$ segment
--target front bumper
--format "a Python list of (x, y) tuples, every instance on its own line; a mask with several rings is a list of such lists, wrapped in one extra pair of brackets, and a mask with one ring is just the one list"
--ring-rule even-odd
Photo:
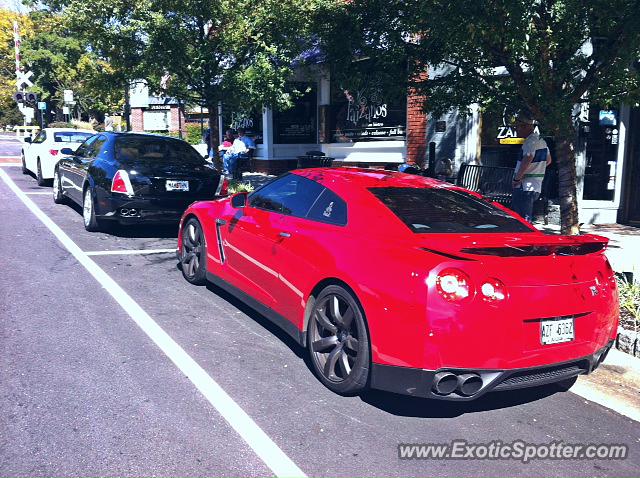
[[(539, 386), (561, 381), (580, 375), (592, 373), (602, 362), (613, 344), (613, 340), (591, 355), (571, 361), (530, 368), (509, 369), (505, 370), (469, 369), (444, 368), (437, 370), (430, 370), (377, 364), (373, 363), (371, 371), (371, 388), (412, 396), (455, 401), (467, 401), (474, 400), (488, 392), (495, 391), (504, 391)], [(446, 373), (450, 373), (459, 377), (472, 375), (481, 378), (481, 385), (476, 392), (468, 396), (460, 393), (459, 388), (448, 394), (437, 393), (435, 389), (436, 378)]]

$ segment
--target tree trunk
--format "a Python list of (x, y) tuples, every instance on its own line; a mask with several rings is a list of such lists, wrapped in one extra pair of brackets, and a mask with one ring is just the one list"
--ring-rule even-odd
[(555, 128), (554, 133), (556, 141), (556, 152), (559, 176), (559, 192), (561, 224), (561, 233), (568, 235), (576, 235), (580, 233), (578, 218), (577, 189), (576, 159), (575, 148), (576, 133), (572, 125), (564, 128), (560, 127)]

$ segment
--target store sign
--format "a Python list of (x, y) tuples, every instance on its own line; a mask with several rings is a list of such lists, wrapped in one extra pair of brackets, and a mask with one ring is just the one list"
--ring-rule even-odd
[(225, 131), (230, 129), (236, 131), (240, 128), (244, 129), (247, 135), (253, 139), (256, 144), (261, 144), (263, 140), (262, 135), (262, 115), (258, 112), (253, 113), (243, 112), (233, 112), (229, 113), (223, 109), (223, 128), (221, 132), (224, 136)]
[(171, 106), (169, 105), (151, 105), (147, 108), (150, 110), (170, 110)]
[(169, 128), (169, 111), (143, 111), (143, 122), (145, 131), (167, 131)]
[(406, 99), (394, 103), (385, 100), (382, 94), (375, 89), (364, 89), (352, 91), (346, 89), (334, 90), (332, 97), (333, 114), (332, 142), (367, 141), (385, 139), (404, 139), (406, 132)]

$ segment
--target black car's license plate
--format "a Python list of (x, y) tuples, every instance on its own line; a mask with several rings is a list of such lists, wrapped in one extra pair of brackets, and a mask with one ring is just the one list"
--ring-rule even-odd
[(166, 190), (169, 191), (189, 191), (189, 182), (187, 181), (171, 180), (167, 180), (166, 183)]

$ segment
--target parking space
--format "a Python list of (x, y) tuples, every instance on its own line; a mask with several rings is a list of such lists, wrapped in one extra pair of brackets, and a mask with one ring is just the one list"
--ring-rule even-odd
[[(380, 392), (369, 392), (360, 397), (342, 397), (329, 392), (313, 375), (306, 362), (306, 352), (262, 316), (214, 286), (194, 287), (182, 279), (175, 257), (177, 227), (120, 229), (111, 234), (85, 232), (79, 209), (54, 204), (48, 188), (39, 188), (32, 177), (22, 175), (18, 167), (3, 167), (13, 181), (65, 234), (101, 268), (242, 408), (293, 463), (309, 476), (479, 476), (484, 475), (535, 476), (633, 476), (640, 461), (640, 424), (571, 393), (553, 393), (550, 388), (490, 394), (474, 402), (464, 404), (408, 398)], [(0, 209), (3, 239), (0, 252), (9, 266), (1, 278), (3, 312), (1, 361), (3, 410), (11, 410), (0, 422), (3, 431), (1, 470), (8, 474), (23, 474), (264, 475), (273, 473), (252, 447), (225, 420), (102, 287), (0, 180)], [(503, 442), (627, 443), (631, 455), (624, 461), (589, 460), (535, 460), (525, 465), (506, 460), (398, 460), (398, 443), (447, 443), (458, 438), (473, 443)], [(9, 468), (10, 462), (24, 468)]]

